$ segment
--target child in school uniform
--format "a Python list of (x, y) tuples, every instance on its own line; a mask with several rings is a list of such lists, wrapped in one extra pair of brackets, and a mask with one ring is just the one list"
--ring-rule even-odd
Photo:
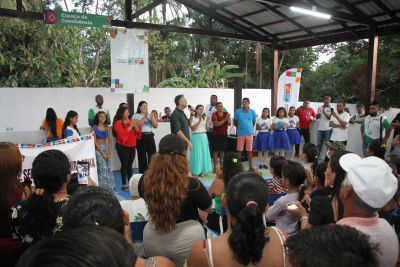
[(267, 165), (268, 151), (273, 150), (273, 143), (271, 134), (272, 120), (270, 116), (270, 112), (269, 108), (264, 108), (262, 111), (262, 115), (256, 121), (256, 130), (258, 130), (258, 134), (257, 134), (255, 142), (254, 149), (258, 151), (259, 163), (259, 168), (261, 169), (263, 168), (268, 169)]
[(288, 122), (286, 109), (282, 107), (279, 107), (276, 113), (276, 116), (273, 120), (273, 127), (272, 127), (274, 131), (272, 136), (273, 136), (274, 149), (277, 156), (278, 155), (285, 156), (285, 152), (289, 151), (291, 146), (290, 147), (290, 142), (286, 131), (289, 125)]

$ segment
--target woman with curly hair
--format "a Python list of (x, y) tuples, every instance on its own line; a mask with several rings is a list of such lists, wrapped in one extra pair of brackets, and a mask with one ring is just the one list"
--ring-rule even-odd
[(202, 183), (197, 179), (189, 175), (189, 166), (186, 154), (187, 144), (175, 134), (171, 134), (162, 138), (159, 145), (159, 152), (152, 157), (149, 168), (139, 183), (139, 194), (144, 197), (147, 204), (150, 219), (144, 230), (144, 249), (147, 256), (152, 256), (159, 255), (172, 259), (177, 267), (182, 267), (189, 252), (192, 245), (205, 237), (204, 230), (199, 221), (198, 209), (205, 211), (209, 211), (212, 203), (207, 191)]
[(265, 267), (278, 266), (286, 266), (286, 255), (284, 246), (285, 236), (278, 228), (272, 227), (265, 227), (263, 220), (263, 216), (267, 209), (268, 189), (268, 184), (261, 176), (252, 172), (242, 172), (231, 179), (227, 187), (227, 192), (222, 195), (222, 205), (227, 209), (228, 219), (228, 230), (217, 238), (200, 241), (193, 246), (188, 257), (188, 267), (219, 267), (228, 266), (232, 267), (247, 266), (261, 266)]

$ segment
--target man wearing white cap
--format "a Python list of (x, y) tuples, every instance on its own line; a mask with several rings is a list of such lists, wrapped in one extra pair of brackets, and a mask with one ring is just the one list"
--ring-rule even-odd
[(399, 243), (395, 232), (387, 221), (378, 217), (378, 210), (391, 200), (397, 191), (398, 183), (397, 179), (392, 173), (392, 169), (381, 159), (373, 156), (362, 159), (357, 154), (346, 154), (340, 158), (340, 164), (347, 174), (340, 191), (340, 198), (344, 206), (344, 218), (336, 224), (349, 225), (370, 236), (371, 241), (379, 245), (380, 266), (395, 266), (397, 261), (399, 249)]
[(144, 199), (139, 196), (138, 188), (138, 184), (142, 174), (134, 174), (130, 180), (129, 181), (129, 190), (131, 194), (131, 199), (129, 200), (124, 200), (120, 201), (120, 204), (123, 210), (125, 210), (129, 215), (129, 222), (148, 221), (149, 217), (147, 207), (145, 202)]

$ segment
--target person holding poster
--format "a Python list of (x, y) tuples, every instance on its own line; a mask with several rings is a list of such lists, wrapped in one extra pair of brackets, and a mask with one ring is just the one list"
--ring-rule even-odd
[(252, 159), (253, 142), (254, 134), (254, 127), (256, 120), (256, 112), (248, 106), (251, 104), (249, 98), (245, 97), (242, 101), (242, 107), (237, 109), (234, 114), (234, 124), (237, 128), (237, 151), (239, 155), (241, 155), (246, 144), (246, 149), (249, 166), (249, 170), (253, 170)]
[(129, 191), (126, 181), (130, 179), (133, 175), (132, 166), (135, 156), (135, 150), (137, 142), (137, 139), (141, 139), (142, 137), (141, 133), (142, 129), (137, 120), (133, 119), (129, 119), (129, 115), (128, 108), (122, 105), (117, 111), (113, 125), (113, 129), (116, 140), (116, 148), (121, 164), (120, 173), (121, 171), (122, 187), (124, 191)]
[(77, 127), (78, 119), (78, 113), (72, 110), (69, 110), (67, 114), (64, 122), (63, 129), (63, 137), (66, 138), (71, 137), (73, 138), (80, 137), (80, 132)]
[(112, 156), (112, 149), (110, 132), (110, 128), (106, 124), (107, 120), (107, 116), (104, 111), (100, 111), (94, 116), (93, 126), (91, 130), (94, 134), (95, 143), (96, 151), (95, 149), (96, 157), (98, 178), (99, 186), (109, 189), (112, 192), (116, 192), (116, 188), (113, 174), (112, 172), (110, 160)]

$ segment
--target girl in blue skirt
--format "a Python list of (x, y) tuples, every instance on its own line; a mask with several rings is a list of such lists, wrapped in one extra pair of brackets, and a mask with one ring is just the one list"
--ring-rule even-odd
[(191, 113), (190, 122), (190, 127), (192, 131), (191, 140), (192, 145), (192, 149), (190, 153), (190, 165), (191, 173), (196, 176), (202, 176), (206, 173), (212, 171), (212, 166), (209, 147), (208, 140), (206, 132), (206, 126), (208, 125), (208, 121), (204, 113), (204, 105), (197, 105), (195, 111)]
[(254, 149), (258, 151), (259, 163), (259, 168), (261, 169), (263, 168), (268, 169), (267, 165), (268, 151), (273, 150), (273, 144), (272, 137), (270, 133), (272, 125), (272, 120), (270, 117), (270, 112), (269, 108), (264, 108), (262, 111), (262, 116), (256, 119), (256, 130), (258, 130), (258, 134), (257, 134), (255, 142)]
[(287, 158), (291, 160), (295, 159), (294, 158), (295, 150), (295, 146), (296, 144), (300, 144), (301, 140), (301, 138), (300, 134), (298, 130), (299, 126), (299, 117), (294, 114), (296, 110), (294, 106), (291, 106), (289, 110), (288, 121), (289, 127), (288, 125), (287, 133), (291, 147), (289, 152), (288, 153)]
[(289, 126), (288, 122), (286, 109), (282, 107), (279, 107), (276, 113), (276, 116), (273, 120), (273, 127), (274, 132), (272, 136), (273, 138), (274, 148), (277, 156), (278, 155), (284, 156), (286, 150), (286, 152), (290, 150), (290, 145), (291, 147), (289, 140), (286, 130)]

